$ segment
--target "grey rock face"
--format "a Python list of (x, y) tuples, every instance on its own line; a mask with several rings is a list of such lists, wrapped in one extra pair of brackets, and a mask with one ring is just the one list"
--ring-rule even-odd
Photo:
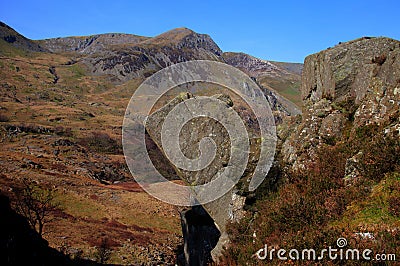
[(359, 153), (348, 159), (347, 159), (345, 167), (345, 180), (349, 182), (353, 181), (352, 180), (360, 175), (359, 169), (360, 157), (362, 156), (362, 152), (359, 152)]
[[(400, 104), (400, 42), (389, 38), (363, 38), (340, 44), (334, 47), (309, 56), (305, 60), (302, 78), (301, 92), (304, 103), (303, 117), (302, 121), (283, 144), (282, 152), (284, 161), (290, 165), (296, 170), (304, 168), (322, 144), (333, 145), (341, 136), (345, 126), (353, 132), (358, 128), (371, 124), (384, 125), (391, 124), (385, 131), (387, 133), (395, 131), (400, 132), (400, 122), (398, 116)], [(354, 166), (354, 158), (348, 161), (347, 173), (350, 177), (355, 175)]]
[(384, 78), (385, 82), (391, 85), (395, 85), (398, 81), (399, 74), (399, 61), (398, 57), (399, 49), (399, 41), (387, 38), (363, 38), (337, 45), (333, 48), (308, 56), (305, 61), (302, 78), (301, 90), (303, 99), (316, 102), (324, 98), (336, 101), (342, 101), (352, 97), (357, 105), (362, 101), (367, 93), (373, 78)]
[(267, 75), (265, 74), (274, 75), (285, 75), (289, 74), (287, 70), (280, 68), (272, 63), (268, 61), (259, 59), (244, 53), (232, 53), (228, 52), (223, 54), (223, 57), (226, 63), (236, 67), (240, 69), (245, 72), (252, 77), (257, 77), (261, 75)]
[(265, 95), (270, 103), (278, 124), (287, 116), (294, 116), (302, 113), (301, 112), (300, 108), (290, 101), (285, 98), (277, 92), (278, 87), (281, 88), (277, 83), (282, 83), (286, 82), (288, 87), (294, 82), (299, 82), (303, 64), (273, 62), (260, 59), (244, 53), (225, 52), (222, 56), (224, 61), (228, 64), (240, 69), (254, 79), (263, 90)]
[(42, 40), (38, 41), (42, 46), (47, 48), (51, 52), (56, 53), (75, 52), (83, 54), (92, 54), (100, 52), (110, 48), (110, 46), (114, 45), (129, 44), (133, 45), (145, 40), (149, 38), (146, 37), (129, 34), (113, 33), (107, 34), (101, 34), (89, 36), (79, 37), (74, 37), (54, 38)]
[(271, 109), (276, 112), (274, 112), (274, 115), (282, 120), (284, 116), (295, 116), (301, 114), (301, 112), (300, 108), (274, 91), (263, 88), (264, 93), (266, 96), (271, 106)]
[[(201, 120), (195, 121), (190, 120), (195, 124), (187, 128), (183, 127), (180, 133), (181, 139), (180, 143), (183, 153), (189, 158), (197, 158), (199, 155), (198, 144), (201, 139), (212, 136), (217, 148), (215, 159), (205, 168), (196, 172), (183, 170), (173, 166), (178, 176), (187, 184), (203, 184), (212, 180), (217, 176), (218, 172), (223, 170), (228, 164), (230, 153), (230, 143), (229, 136), (224, 128), (215, 121), (211, 119)], [(220, 256), (224, 246), (230, 241), (226, 232), (226, 224), (230, 221), (235, 221), (241, 218), (243, 214), (244, 197), (235, 194), (235, 187), (226, 194), (220, 198), (212, 202), (203, 205), (202, 207), (213, 220), (220, 236), (209, 251), (212, 258), (215, 260)], [(149, 135), (162, 152), (161, 135), (161, 128), (167, 115), (175, 106), (184, 101), (194, 96), (188, 93), (179, 95), (169, 103), (149, 116), (146, 122), (146, 129)], [(187, 218), (184, 213), (182, 224), (186, 236), (185, 241), (194, 251), (187, 252), (186, 257), (186, 261), (190, 266), (194, 260), (193, 265), (197, 265), (198, 259), (197, 255), (205, 252), (205, 248), (200, 242), (197, 246), (193, 244), (193, 234), (196, 235), (201, 231), (205, 234), (209, 234), (211, 238), (215, 237), (212, 226), (199, 223), (196, 227)], [(232, 104), (232, 100), (226, 95), (217, 95), (213, 97), (226, 102), (226, 108), (231, 108)], [(198, 211), (198, 207), (194, 207), (189, 213), (205, 218)]]

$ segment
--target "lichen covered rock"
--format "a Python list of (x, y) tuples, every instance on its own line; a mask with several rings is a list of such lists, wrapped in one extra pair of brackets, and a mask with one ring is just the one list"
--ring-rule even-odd
[(399, 132), (400, 126), (399, 110), (400, 102), (400, 42), (389, 38), (361, 38), (356, 40), (340, 44), (334, 47), (309, 56), (305, 59), (305, 63), (302, 75), (302, 82), (301, 91), (304, 104), (302, 122), (295, 128), (290, 136), (284, 140), (282, 147), (282, 156), (284, 161), (294, 170), (304, 169), (314, 157), (321, 145), (334, 145), (342, 136), (345, 131), (353, 133), (359, 128), (372, 124), (381, 125), (386, 125), (385, 132)]

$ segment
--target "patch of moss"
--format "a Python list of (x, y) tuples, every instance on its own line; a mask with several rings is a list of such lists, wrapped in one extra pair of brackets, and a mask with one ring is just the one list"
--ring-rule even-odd
[(86, 73), (84, 69), (78, 64), (74, 64), (69, 67), (69, 68), (72, 72), (74, 74), (74, 78), (80, 78), (86, 75)]

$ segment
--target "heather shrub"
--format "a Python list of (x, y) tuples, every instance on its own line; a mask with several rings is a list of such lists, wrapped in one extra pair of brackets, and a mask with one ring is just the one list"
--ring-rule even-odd
[(95, 152), (113, 154), (117, 154), (122, 153), (122, 146), (120, 142), (114, 139), (107, 134), (107, 133), (95, 131), (91, 135), (81, 138), (78, 143), (83, 146), (86, 147)]
[(389, 209), (390, 213), (394, 216), (400, 217), (400, 197), (398, 196), (391, 196), (388, 201), (389, 205)]
[(8, 116), (4, 114), (0, 114), (0, 122), (9, 122), (10, 120)]
[[(317, 250), (336, 245), (336, 241), (340, 236), (352, 241), (352, 247), (363, 247), (371, 249), (377, 252), (398, 251), (396, 244), (400, 240), (398, 231), (389, 230), (383, 226), (379, 227), (371, 225), (369, 230), (375, 235), (376, 241), (361, 240), (355, 236), (355, 230), (363, 231), (363, 228), (356, 229), (350, 226), (350, 221), (342, 219), (351, 205), (358, 202), (369, 202), (373, 187), (377, 185), (384, 186), (384, 179), (391, 173), (399, 171), (400, 159), (399, 137), (384, 135), (382, 127), (374, 125), (360, 128), (349, 134), (344, 134), (344, 138), (321, 148), (311, 164), (307, 166), (308, 172), (285, 172), (277, 190), (270, 190), (268, 195), (262, 199), (255, 202), (252, 208), (247, 209), (255, 210), (239, 223), (229, 225), (228, 231), (232, 239), (232, 245), (225, 253), (225, 261), (231, 265), (232, 260), (239, 265), (262, 263), (256, 259), (254, 254), (267, 243), (270, 247), (290, 249), (313, 248)], [(397, 194), (389, 192), (385, 189), (381, 192), (389, 196), (380, 196), (384, 207), (376, 207), (396, 218), (399, 214), (400, 199)], [(359, 162), (360, 177), (353, 179), (350, 185), (344, 181), (346, 161), (362, 150)], [(399, 184), (395, 182), (389, 187), (389, 191), (399, 191)], [(371, 218), (379, 220), (379, 216), (374, 214)], [(279, 260), (275, 260), (274, 264), (279, 264)], [(332, 260), (325, 263), (333, 264)]]
[(384, 175), (386, 173), (396, 170), (400, 164), (400, 139), (393, 137), (387, 137), (382, 134), (377, 134), (366, 143), (361, 158), (361, 164), (360, 171), (361, 175), (369, 179), (376, 180), (380, 180)]
[(65, 128), (62, 126), (58, 126), (54, 128), (54, 133), (57, 135), (67, 137), (71, 137), (73, 136), (72, 129), (70, 128)]

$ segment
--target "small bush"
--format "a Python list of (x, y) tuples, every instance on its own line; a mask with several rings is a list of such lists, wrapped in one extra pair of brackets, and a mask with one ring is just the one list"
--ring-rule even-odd
[(389, 207), (389, 212), (394, 216), (400, 217), (400, 197), (398, 196), (392, 196), (388, 199)]
[(386, 60), (387, 59), (386, 55), (382, 54), (383, 55), (377, 56), (376, 57), (372, 59), (372, 63), (378, 64), (379, 65), (383, 65), (383, 64)]
[(323, 139), (324, 143), (332, 146), (336, 144), (336, 138), (333, 136), (322, 136), (322, 141)]
[(7, 116), (4, 114), (0, 114), (0, 122), (9, 122), (10, 121), (8, 116)]
[(42, 236), (44, 226), (49, 223), (52, 219), (51, 213), (55, 210), (59, 208), (59, 204), (55, 200), (54, 191), (47, 189), (41, 188), (30, 181), (23, 179), (23, 187), (20, 189), (16, 189), (15, 191), (17, 199), (16, 208), (18, 213), (25, 217), (32, 229), (36, 230), (38, 234)]
[(111, 255), (111, 246), (108, 239), (107, 238), (103, 238), (98, 246), (96, 246), (96, 251), (95, 255), (98, 263), (104, 264), (105, 263), (110, 259)]
[(355, 130), (356, 134), (356, 138), (357, 138), (361, 141), (369, 139), (376, 135), (381, 129), (381, 128), (374, 124), (356, 128)]
[(61, 126), (58, 126), (54, 128), (54, 133), (57, 135), (67, 137), (71, 137), (73, 136), (72, 129), (70, 128), (65, 128)]
[(80, 139), (79, 144), (86, 147), (95, 152), (114, 154), (117, 154), (122, 153), (122, 145), (116, 140), (112, 138), (106, 133), (102, 132), (96, 132), (98, 131), (94, 132), (91, 132), (93, 133), (89, 136)]
[(396, 170), (394, 169), (400, 165), (400, 139), (381, 135), (378, 134), (365, 144), (365, 148), (363, 150), (363, 154), (361, 158), (360, 171), (361, 175), (369, 179), (378, 181), (384, 177), (384, 174)]

